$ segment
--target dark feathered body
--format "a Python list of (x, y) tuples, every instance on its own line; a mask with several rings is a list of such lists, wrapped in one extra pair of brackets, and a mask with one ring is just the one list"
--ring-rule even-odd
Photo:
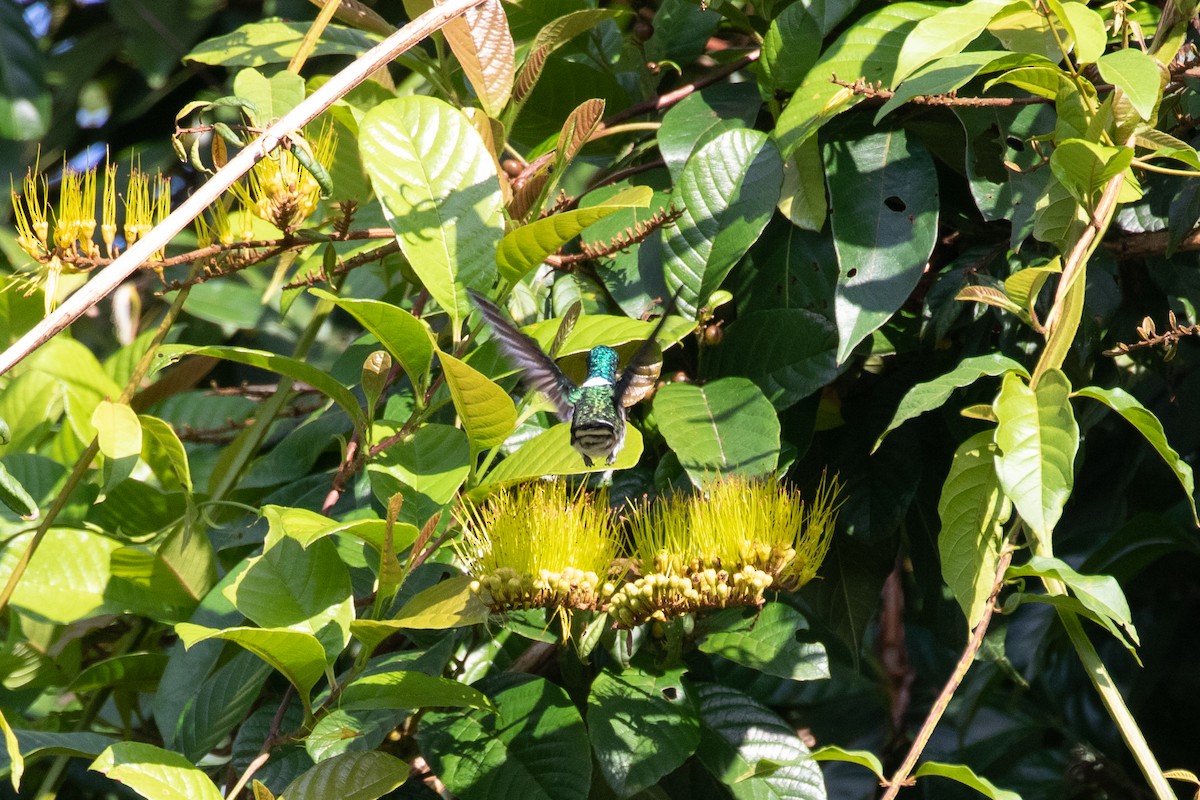
[[(648, 355), (656, 348), (655, 339), (666, 317), (661, 318), (652, 335), (635, 354), (624, 373), (617, 375), (618, 354), (612, 347), (599, 345), (588, 352), (587, 378), (581, 386), (575, 386), (532, 338), (516, 330), (493, 303), (471, 291), (471, 297), (493, 329), (503, 352), (522, 373), (527, 384), (548, 396), (555, 403), (560, 420), (571, 422), (571, 444), (583, 457), (585, 465), (592, 466), (595, 459), (603, 458), (606, 464), (613, 464), (624, 442), (627, 406), (637, 402), (645, 393), (643, 386), (633, 386), (636, 377), (638, 384), (645, 384)], [(651, 383), (658, 377), (656, 372), (650, 379)]]

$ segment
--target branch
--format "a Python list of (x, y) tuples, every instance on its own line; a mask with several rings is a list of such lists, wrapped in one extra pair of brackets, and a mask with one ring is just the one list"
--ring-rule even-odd
[(291, 133), (301, 128), (372, 74), (452, 20), (481, 4), (485, 0), (450, 0), (424, 13), (347, 66), (272, 125), (257, 139), (235, 156), (171, 214), (38, 324), (0, 355), (0, 375), (6, 372), (104, 298), (173, 238)]

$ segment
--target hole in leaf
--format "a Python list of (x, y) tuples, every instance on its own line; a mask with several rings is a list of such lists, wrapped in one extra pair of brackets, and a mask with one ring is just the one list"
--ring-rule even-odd
[(677, 698), (677, 692), (675, 687), (668, 687), (662, 690), (662, 694), (664, 698), (670, 701), (675, 701)]
[(852, 278), (856, 276), (857, 272), (857, 268), (851, 268), (847, 270), (846, 277), (848, 278)]
[(893, 195), (884, 199), (884, 203), (887, 208), (895, 212), (901, 212), (905, 210), (907, 206), (898, 196)]
[(1006, 144), (1012, 149), (1018, 152), (1023, 152), (1025, 148), (1024, 142), (1019, 137), (1009, 135), (1005, 139)]

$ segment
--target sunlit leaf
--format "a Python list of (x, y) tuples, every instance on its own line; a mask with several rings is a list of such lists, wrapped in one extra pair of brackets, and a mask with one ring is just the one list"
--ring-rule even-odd
[(90, 769), (97, 771), (137, 792), (148, 800), (221, 800), (222, 795), (210, 778), (201, 770), (179, 754), (148, 744), (137, 742), (120, 742), (109, 747), (90, 765)]

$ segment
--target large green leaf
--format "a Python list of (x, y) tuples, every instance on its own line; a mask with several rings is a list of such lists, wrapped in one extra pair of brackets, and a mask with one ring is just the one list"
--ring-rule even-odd
[(570, 423), (562, 423), (554, 426), (521, 445), (519, 449), (507, 457), (487, 473), (473, 496), (477, 496), (508, 484), (549, 475), (570, 475), (626, 469), (636, 466), (643, 452), (643, 439), (639, 429), (627, 424), (624, 446), (618, 453), (612, 466), (597, 460), (591, 467), (585, 465), (580, 454), (570, 445)]
[(1010, 371), (1028, 377), (1028, 373), (1020, 363), (997, 353), (967, 357), (951, 371), (935, 379), (915, 385), (905, 394), (891, 420), (873, 447), (872, 452), (878, 449), (884, 437), (904, 423), (924, 413), (941, 407), (955, 390), (972, 384), (981, 377), (1001, 375)]
[(137, 742), (120, 742), (110, 746), (88, 767), (130, 788), (149, 800), (221, 800), (221, 793), (205, 773), (179, 754), (148, 744)]
[(691, 94), (669, 109), (664, 116), (656, 137), (658, 148), (673, 180), (677, 183), (681, 178), (684, 167), (693, 153), (717, 136), (730, 130), (752, 128), (763, 101), (751, 83), (733, 84), (721, 83)]
[(937, 176), (932, 159), (923, 146), (907, 137), (902, 130), (875, 133), (856, 140), (832, 142), (827, 149), (826, 173), (831, 199), (832, 225), (840, 269), (835, 299), (835, 317), (839, 333), (838, 364), (845, 361), (857, 345), (889, 319), (909, 297), (925, 269), (937, 237), (939, 201)]
[(1059, 518), (1073, 485), (1075, 456), (1079, 443), (1079, 430), (1069, 403), (1070, 384), (1059, 370), (1050, 370), (1043, 375), (1035, 392), (1014, 372), (1007, 373), (993, 408), (998, 421), (995, 440), (1000, 452), (996, 457), (996, 470), (1005, 493), (1011, 499), (1022, 518), (1039, 538), (1047, 540)]
[(471, 579), (464, 575), (445, 580), (420, 592), (410, 599), (391, 620), (357, 620), (350, 625), (354, 636), (371, 648), (395, 632), (406, 629), (417, 630), (440, 630), (466, 626), (486, 621), (490, 612), (475, 593), (470, 591)]
[(1101, 387), (1089, 386), (1077, 390), (1076, 395), (1097, 400), (1116, 412), (1137, 429), (1171, 469), (1184, 490), (1196, 524), (1200, 526), (1194, 494), (1195, 486), (1192, 467), (1168, 444), (1161, 422), (1133, 396), (1119, 388), (1106, 389)]
[(503, 443), (516, 427), (517, 415), (512, 399), (501, 387), (464, 362), (445, 353), (439, 352), (438, 356), (456, 409), (466, 431), (472, 452), (477, 452)]
[(1127, 47), (1102, 56), (1095, 62), (1102, 78), (1120, 89), (1126, 96), (1142, 120), (1149, 120), (1161, 97), (1164, 78), (1163, 67), (1153, 58), (1135, 47)]
[(690, 156), (677, 185), (682, 214), (665, 238), (666, 257), (664, 268), (668, 289), (678, 293), (678, 306), (688, 316), (694, 319), (713, 291), (719, 288), (726, 275), (756, 241), (773, 213), (780, 194), (783, 167), (779, 152), (764, 133), (746, 129), (724, 131)]
[(345, 409), (357, 427), (365, 427), (365, 417), (354, 394), (331, 377), (324, 371), (306, 362), (260, 350), (230, 346), (211, 346), (197, 347), (185, 345), (163, 345), (156, 355), (156, 366), (160, 369), (187, 355), (210, 356), (272, 371), (289, 378), (306, 383), (324, 394)]
[(501, 241), (496, 257), (500, 275), (511, 284), (516, 284), (531, 270), (589, 226), (623, 209), (647, 207), (653, 194), (651, 188), (638, 186), (629, 189), (598, 204), (548, 216), (510, 231)]
[(606, 781), (620, 797), (627, 797), (656, 784), (662, 777), (682, 764), (695, 750), (700, 740), (700, 727), (689, 691), (681, 681), (683, 670), (677, 668), (660, 675), (633, 668), (620, 671), (604, 670), (593, 680), (587, 701), (588, 730), (594, 756)]
[[(183, 59), (202, 63), (232, 67), (253, 67), (290, 61), (311, 27), (310, 22), (286, 22), (276, 18), (271, 18), (243, 25), (234, 32), (206, 40), (189, 52)], [(334, 24), (324, 29), (311, 54), (315, 56), (332, 55), (358, 56), (380, 41), (378, 36), (362, 31)]]
[(747, 377), (754, 381), (778, 410), (786, 409), (830, 383), (840, 372), (835, 360), (837, 336), (833, 325), (821, 315), (800, 308), (753, 311), (740, 317), (728, 327), (724, 340), (714, 353), (712, 374)]
[[(195, 762), (224, 741), (234, 729), (239, 727), (256, 704), (272, 671), (272, 665), (251, 652), (243, 650), (236, 652), (210, 675), (196, 682), (169, 681), (165, 678), (171, 674), (171, 664), (160, 683), (158, 693), (171, 692), (182, 684), (186, 686), (186, 695), (178, 700), (184, 704), (174, 730), (171, 746)], [(188, 652), (179, 645), (179, 654), (171, 658), (184, 658), (189, 655), (198, 656), (194, 660), (204, 666), (205, 659), (196, 651), (206, 647), (202, 644)], [(222, 642), (208, 642), (215, 657), (222, 652)]]
[(769, 602), (757, 613), (748, 616), (740, 609), (725, 610), (707, 620), (713, 631), (702, 638), (698, 646), (701, 651), (722, 657), (760, 672), (797, 681), (830, 678), (828, 658), (823, 644), (801, 640), (810, 628), (804, 616), (785, 603)]
[(943, 578), (966, 615), (969, 627), (973, 629), (982, 616), (991, 593), (1003, 535), (1002, 527), (1011, 514), (1011, 503), (1001, 490), (995, 467), (995, 446), (991, 429), (976, 434), (959, 446), (944, 484), (938, 506), (941, 529), (937, 538)]
[(818, 23), (805, 3), (795, 3), (787, 7), (774, 18), (763, 40), (762, 53), (762, 66), (771, 86), (777, 91), (795, 91), (819, 56), (822, 32)]
[(698, 753), (700, 762), (723, 783), (737, 800), (757, 800), (762, 797), (777, 800), (824, 800), (827, 796), (820, 768), (796, 733), (794, 727), (778, 717), (774, 712), (733, 688), (716, 685), (703, 685), (696, 689), (701, 725), (701, 743)]
[(289, 800), (327, 800), (335, 797), (341, 800), (377, 800), (403, 784), (409, 776), (410, 768), (407, 763), (392, 755), (376, 751), (345, 753), (322, 761), (291, 782), (280, 796)]
[(919, 21), (906, 37), (898, 57), (893, 79), (901, 82), (923, 65), (943, 57), (958, 54), (982, 33), (1000, 9), (1009, 4), (1009, 0), (972, 0), (961, 5), (947, 7)]
[[(65, 625), (85, 618), (125, 611), (120, 604), (109, 600), (106, 595), (111, 573), (110, 563), (113, 552), (122, 547), (119, 541), (81, 529), (51, 528), (34, 554), (12, 597), (12, 604), (35, 619)], [(32, 534), (24, 534), (9, 540), (0, 560), (0, 581), (7, 580), (20, 553), (27, 545)]]
[(239, 626), (221, 629), (214, 629), (191, 623), (180, 623), (175, 626), (176, 633), (188, 648), (209, 639), (221, 639), (234, 642), (262, 659), (280, 672), (296, 687), (302, 698), (308, 698), (312, 688), (324, 673), (326, 665), (326, 654), (322, 644), (312, 633), (284, 628), (273, 629)]
[(778, 462), (780, 443), (780, 423), (774, 408), (759, 387), (746, 378), (722, 378), (702, 386), (681, 383), (668, 384), (659, 389), (654, 398), (654, 415), (662, 435), (694, 482), (699, 483), (715, 475), (737, 473), (749, 476), (765, 475), (774, 471)]
[[(83, 757), (94, 758), (117, 741), (114, 737), (97, 733), (44, 731), (17, 728), (12, 730), (17, 739), (21, 755), (26, 765), (37, 759), (54, 756)], [(8, 773), (14, 767), (7, 747), (0, 750), (0, 774)]]
[(478, 690), (457, 681), (408, 670), (390, 670), (386, 672), (363, 676), (344, 686), (338, 705), (342, 710), (369, 709), (414, 709), (436, 707), (464, 707), (482, 709), (495, 709), (493, 702)]
[[(454, 496), (470, 472), (471, 452), (467, 436), (462, 430), (448, 425), (432, 423), (421, 426), (413, 433), (380, 453), (367, 467), (373, 491), (383, 504), (398, 491), (405, 498), (398, 519), (418, 526), (423, 524), (435, 513), (443, 509)], [(376, 429), (386, 430), (391, 426), (379, 425)], [(376, 442), (382, 438), (381, 432), (376, 434)]]
[(490, 695), (499, 709), (499, 714), (485, 711), (431, 712), (424, 716), (416, 739), (431, 767), (453, 793), (464, 800), (485, 800), (504, 797), (526, 800), (585, 800), (589, 795), (592, 768), (587, 733), (578, 711), (563, 689), (543, 679), (526, 675), (507, 674), (486, 680), (476, 686)]
[(778, 120), (774, 135), (782, 153), (786, 156), (803, 141), (814, 135), (825, 122), (861, 101), (862, 96), (833, 82), (835, 75), (838, 80), (852, 82), (860, 78), (870, 84), (880, 83), (886, 88), (894, 88), (897, 59), (907, 36), (919, 21), (943, 9), (944, 5), (924, 2), (900, 2), (891, 4), (865, 16), (847, 30), (829, 47), (807, 73)]
[(349, 641), (349, 626), (355, 615), (349, 574), (331, 539), (316, 539), (306, 549), (295, 539), (284, 537), (274, 542), (262, 555), (252, 559), (250, 565), (227, 591), (237, 609), (262, 628), (286, 628), (311, 634), (323, 644), (328, 664), (333, 661)]
[(310, 289), (312, 293), (335, 304), (355, 317), (365, 329), (374, 335), (388, 352), (397, 359), (415, 386), (429, 372), (434, 347), (432, 336), (427, 325), (403, 309), (389, 303), (367, 299), (342, 298), (320, 289)]
[(364, 165), (407, 260), (431, 295), (453, 319), (454, 331), (471, 311), (465, 288), (489, 289), (496, 275), (496, 249), (503, 231), (502, 200), (495, 161), (472, 124), (459, 110), (433, 97), (409, 96), (387, 101), (372, 108), (361, 121), (359, 145)]
[(14, 3), (0, 4), (0, 139), (23, 141), (35, 141), (44, 136), (50, 124), (51, 108), (51, 97), (45, 82), (46, 60), (22, 14), (22, 7)]

